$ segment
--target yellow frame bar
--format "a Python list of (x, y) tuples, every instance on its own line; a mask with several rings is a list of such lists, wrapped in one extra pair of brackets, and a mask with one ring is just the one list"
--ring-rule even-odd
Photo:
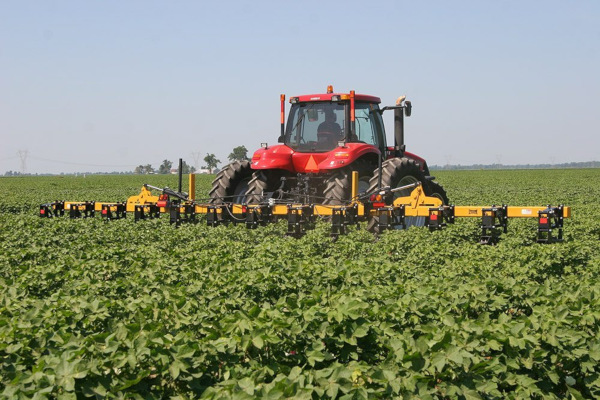
[[(403, 206), (406, 217), (414, 217), (418, 216), (429, 217), (431, 208), (439, 208), (443, 206), (440, 198), (426, 196), (421, 186), (417, 186), (409, 196), (396, 198), (393, 203), (393, 207), (397, 208)], [(351, 204), (341, 206), (317, 205), (312, 206), (312, 214), (316, 216), (331, 216), (334, 210), (340, 210), (349, 209), (357, 205), (357, 216), (362, 217), (366, 216), (364, 204), (354, 200)], [(129, 197), (126, 206), (126, 212), (134, 212), (136, 205), (147, 205), (156, 204), (159, 200), (159, 196), (154, 196), (145, 185), (138, 195)], [(539, 212), (548, 209), (544, 206), (507, 206), (507, 218), (537, 218)], [(485, 209), (493, 208), (491, 206), (454, 206), (454, 218), (482, 217)], [(302, 207), (307, 206), (302, 204), (276, 204), (271, 207), (270, 214), (281, 216), (288, 215), (290, 207), (296, 209), (296, 213), (302, 214)], [(261, 206), (254, 205), (232, 204), (232, 214), (243, 214), (250, 210), (261, 210)], [(195, 204), (195, 214), (209, 214), (211, 207), (217, 206), (216, 210), (219, 215), (224, 211), (221, 206), (206, 204)], [(352, 172), (352, 198), (355, 199), (358, 194), (358, 183), (359, 177), (357, 171)], [(195, 199), (195, 174), (189, 174), (189, 181), (190, 201)], [(96, 202), (94, 207), (95, 211), (101, 211), (104, 204), (115, 204), (115, 202)], [(563, 218), (571, 218), (571, 207), (563, 206)], [(65, 210), (69, 210), (72, 205), (85, 202), (64, 201)], [(375, 215), (382, 212), (377, 209), (371, 209), (370, 215)], [(159, 212), (163, 213), (167, 212), (167, 208), (161, 207)]]

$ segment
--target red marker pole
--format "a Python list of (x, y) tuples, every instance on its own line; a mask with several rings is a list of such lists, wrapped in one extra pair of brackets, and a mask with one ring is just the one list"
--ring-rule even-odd
[(285, 94), (281, 94), (280, 96), (281, 104), (281, 131), (280, 142), (283, 142), (284, 134), (285, 113)]
[(350, 137), (356, 137), (355, 126), (355, 91), (351, 89), (350, 94), (350, 112), (351, 130), (352, 136)]

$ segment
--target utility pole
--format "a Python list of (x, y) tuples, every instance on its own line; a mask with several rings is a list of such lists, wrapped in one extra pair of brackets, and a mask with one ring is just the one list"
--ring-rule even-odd
[(194, 160), (194, 166), (196, 171), (199, 171), (200, 167), (199, 161), (200, 162), (201, 153), (199, 152), (192, 152), (191, 154)]
[(19, 150), (17, 153), (20, 158), (21, 162), (21, 174), (25, 174), (27, 170), (27, 163), (26, 165), (28, 154), (28, 150)]

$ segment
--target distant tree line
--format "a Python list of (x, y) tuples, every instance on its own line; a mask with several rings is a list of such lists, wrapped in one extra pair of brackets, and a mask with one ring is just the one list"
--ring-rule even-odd
[(4, 176), (21, 176), (30, 175), (28, 174), (24, 174), (20, 172), (16, 171), (15, 171), (10, 170), (5, 172)]
[[(141, 165), (137, 166), (133, 172), (136, 174), (168, 174), (178, 172), (173, 169), (173, 162), (165, 159), (160, 166), (156, 170), (151, 164)], [(210, 174), (216, 169), (221, 162), (213, 153), (208, 153), (204, 158), (205, 165), (200, 168), (203, 170), (207, 170)], [(242, 145), (234, 148), (228, 157), (229, 161), (239, 160), (237, 161), (249, 160), (247, 153), (248, 151), (246, 147)], [(184, 160), (183, 162), (182, 170), (184, 174), (194, 173), (197, 172), (195, 167), (188, 165)]]
[[(173, 163), (165, 158), (162, 163), (156, 171), (150, 164), (140, 165), (134, 169), (134, 174), (167, 174), (174, 173), (178, 172), (177, 169), (172, 169)], [(182, 161), (182, 168), (183, 174), (193, 173), (196, 171), (195, 167), (189, 165), (184, 161)]]
[(519, 164), (515, 165), (493, 164), (453, 165), (446, 165), (442, 166), (436, 165), (430, 165), (429, 170), (477, 170), (488, 169), (492, 170), (497, 169), (567, 169), (590, 168), (600, 168), (600, 161), (589, 161), (587, 162), (576, 162), (556, 164)]

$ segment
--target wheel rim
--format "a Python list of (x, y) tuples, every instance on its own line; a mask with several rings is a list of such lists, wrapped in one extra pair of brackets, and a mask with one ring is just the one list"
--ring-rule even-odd
[[(418, 182), (418, 179), (413, 176), (406, 176), (399, 180), (397, 187), (399, 187), (411, 184)], [(408, 188), (410, 189), (405, 189), (394, 193), (394, 199), (395, 199), (399, 197), (404, 197), (409, 196), (412, 192), (414, 188)]]
[(361, 194), (367, 192), (370, 186), (370, 182), (369, 181), (370, 177), (363, 177), (359, 179), (358, 186), (358, 193)]
[(248, 188), (248, 184), (250, 180), (250, 178), (245, 178), (238, 183), (235, 188), (232, 197), (232, 201), (237, 204), (241, 204), (246, 203), (246, 198), (245, 193), (247, 192)]

